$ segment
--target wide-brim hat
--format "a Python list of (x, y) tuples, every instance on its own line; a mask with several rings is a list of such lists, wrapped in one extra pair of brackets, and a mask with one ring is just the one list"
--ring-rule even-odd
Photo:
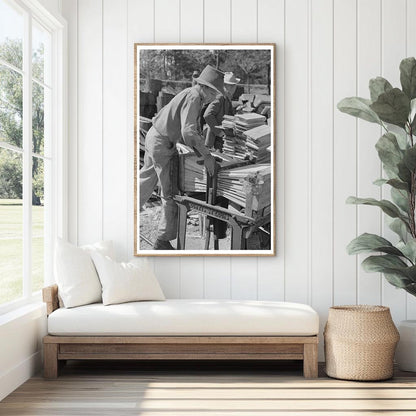
[(207, 65), (203, 70), (199, 76), (199, 77), (194, 79), (199, 83), (205, 85), (213, 89), (222, 94), (224, 94), (224, 73), (221, 71), (209, 65)]
[(234, 73), (232, 72), (225, 72), (224, 77), (224, 84), (229, 84), (234, 85), (239, 83), (241, 79), (235, 77)]

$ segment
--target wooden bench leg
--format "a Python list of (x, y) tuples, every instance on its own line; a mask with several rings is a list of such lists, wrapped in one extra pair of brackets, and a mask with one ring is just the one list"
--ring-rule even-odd
[(48, 343), (44, 343), (44, 359), (43, 357), (44, 363), (44, 378), (53, 379), (58, 377), (58, 344)]
[(318, 345), (314, 343), (304, 344), (304, 352), (303, 367), (304, 377), (308, 379), (318, 378)]

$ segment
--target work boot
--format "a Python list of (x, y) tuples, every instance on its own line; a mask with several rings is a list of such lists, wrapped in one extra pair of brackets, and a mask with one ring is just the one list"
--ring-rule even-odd
[(153, 247), (154, 250), (175, 250), (175, 249), (171, 244), (169, 241), (157, 239)]

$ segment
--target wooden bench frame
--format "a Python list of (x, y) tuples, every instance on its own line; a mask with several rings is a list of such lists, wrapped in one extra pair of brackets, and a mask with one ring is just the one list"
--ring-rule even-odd
[[(221, 360), (303, 360), (303, 372), (305, 378), (316, 378), (318, 374), (318, 336), (171, 336), (58, 336), (48, 335), (43, 338), (44, 352), (44, 377), (49, 379), (58, 377), (60, 367), (69, 359), (86, 359), (143, 360), (204, 360), (208, 359)], [(43, 299), (47, 306), (47, 315), (59, 308), (58, 289), (56, 285), (43, 288)]]

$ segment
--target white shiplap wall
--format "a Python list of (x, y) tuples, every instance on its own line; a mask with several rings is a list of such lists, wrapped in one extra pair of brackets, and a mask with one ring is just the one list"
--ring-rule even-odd
[(62, 0), (62, 12), (69, 22), (70, 83), (70, 138), (69, 151), (70, 179), (70, 239), (79, 245), (101, 239), (114, 239), (119, 259), (130, 259), (133, 252), (133, 43), (138, 42), (272, 42), (277, 44), (277, 216), (278, 255), (274, 258), (159, 258), (152, 261), (167, 297), (202, 298), (274, 299), (309, 303), (319, 311), (323, 325), (328, 307), (333, 304), (378, 303), (389, 305), (396, 320), (416, 317), (416, 301), (385, 283), (378, 274), (369, 275), (360, 270), (359, 259), (346, 255), (345, 246), (358, 232), (386, 232), (380, 212), (370, 207), (355, 207), (344, 204), (347, 195), (380, 196), (380, 190), (370, 183), (380, 175), (380, 165), (373, 147), (380, 132), (376, 126), (360, 122), (337, 111), (335, 105), (343, 97), (357, 94), (367, 96), (367, 83), (370, 77), (382, 74), (397, 85), (399, 81), (398, 65), (401, 58), (416, 53), (416, 29), (411, 18), (416, 12), (416, 2), (411, 0), (119, 0)]

